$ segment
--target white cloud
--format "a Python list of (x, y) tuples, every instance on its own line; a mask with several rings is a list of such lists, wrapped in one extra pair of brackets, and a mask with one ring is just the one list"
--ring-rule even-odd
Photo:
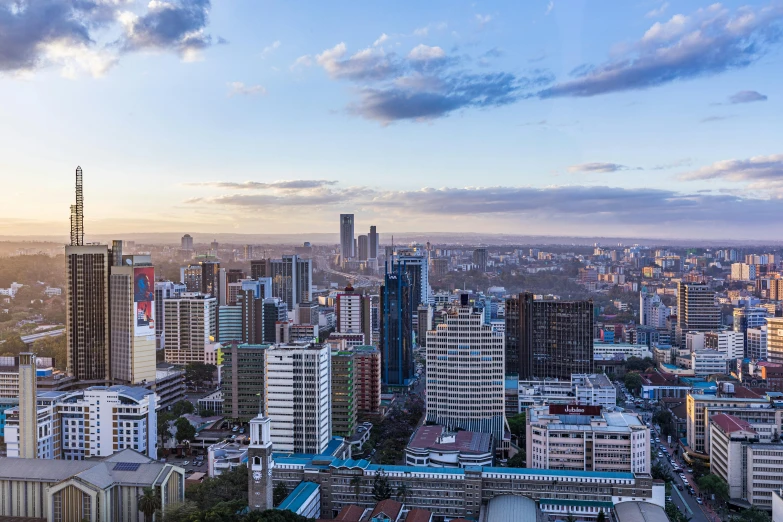
[(476, 14), (475, 17), (478, 24), (480, 28), (482, 28), (492, 20), (492, 16), (488, 14), (486, 15)]
[(444, 58), (446, 54), (444, 50), (437, 46), (428, 46), (424, 44), (420, 44), (411, 50), (407, 57), (411, 60), (418, 61), (424, 61)]
[(552, 10), (554, 7), (554, 1), (552, 0), (550, 0), (548, 4), (545, 12), (545, 16), (550, 14)]
[(288, 68), (293, 71), (305, 67), (309, 67), (313, 65), (313, 58), (309, 55), (304, 55), (297, 58), (294, 63)]
[(281, 46), (281, 41), (277, 40), (270, 45), (265, 47), (262, 51), (261, 56), (264, 59), (268, 57), (270, 55)]
[(646, 18), (654, 18), (663, 15), (669, 6), (669, 2), (664, 2), (658, 7), (646, 13)]
[(376, 47), (382, 44), (387, 41), (389, 37), (386, 33), (382, 33), (378, 39), (373, 43), (373, 46)]
[(424, 37), (428, 36), (431, 30), (434, 31), (441, 31), (446, 29), (448, 25), (446, 22), (437, 22), (435, 23), (431, 23), (426, 26), (421, 27), (417, 28), (413, 31), (413, 36)]
[(78, 77), (80, 72), (85, 72), (94, 77), (103, 77), (119, 60), (119, 56), (109, 51), (91, 48), (84, 44), (75, 45), (70, 42), (56, 41), (48, 44), (44, 47), (46, 57), (53, 62), (62, 65), (61, 74), (67, 78), (74, 79)]
[(228, 97), (241, 96), (248, 96), (267, 95), (267, 89), (261, 85), (246, 85), (242, 82), (232, 82), (227, 84), (229, 90)]

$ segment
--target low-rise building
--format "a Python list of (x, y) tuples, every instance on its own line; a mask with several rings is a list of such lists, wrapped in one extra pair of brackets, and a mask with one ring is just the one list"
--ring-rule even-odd
[(610, 408), (617, 405), (617, 391), (613, 384), (605, 374), (572, 374), (571, 378), (571, 382), (577, 404), (600, 406), (606, 408)]
[(694, 375), (703, 377), (715, 374), (725, 374), (727, 370), (727, 356), (723, 353), (717, 350), (707, 349), (694, 351), (690, 356), (691, 360), (691, 369)]
[(530, 408), (526, 419), (527, 463), (528, 468), (586, 471), (627, 471), (635, 473), (649, 473), (651, 464), (649, 451), (650, 441), (650, 430), (636, 414), (603, 410), (597, 406), (565, 405), (552, 405)]
[(157, 410), (169, 408), (178, 402), (185, 400), (186, 389), (185, 380), (185, 371), (165, 364), (157, 366), (154, 387), (150, 384), (147, 387), (152, 389), (158, 395)]
[(214, 413), (214, 415), (224, 415), (224, 405), (223, 390), (217, 390), (198, 400), (199, 412), (210, 411)]
[(212, 478), (220, 475), (227, 471), (231, 471), (248, 462), (248, 445), (225, 441), (209, 446), (207, 453), (207, 472), (209, 477)]
[(406, 447), (406, 465), (413, 466), (445, 467), (492, 466), (494, 452), (492, 434), (467, 431), (447, 432), (443, 426), (435, 425), (426, 425), (418, 428), (413, 437)]

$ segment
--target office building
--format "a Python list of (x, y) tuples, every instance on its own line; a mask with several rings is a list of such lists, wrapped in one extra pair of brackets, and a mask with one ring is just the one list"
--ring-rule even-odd
[(704, 333), (704, 348), (717, 351), (724, 355), (727, 360), (742, 359), (745, 355), (745, 336), (742, 332), (732, 331), (722, 331), (718, 332), (708, 332)]
[(223, 415), (229, 418), (244, 422), (248, 421), (256, 416), (263, 403), (266, 392), (265, 363), (265, 355), (269, 345), (255, 344), (242, 344), (235, 342), (222, 347), (223, 363), (221, 371), (223, 400)]
[(277, 451), (293, 453), (309, 453), (320, 454), (325, 450), (331, 439), (331, 371), (330, 350), (326, 346), (302, 344), (304, 345), (275, 345), (265, 350), (266, 357), (265, 372), (267, 392), (265, 398), (265, 411), (271, 420), (271, 439)]
[(337, 294), (335, 302), (335, 310), (337, 322), (337, 333), (356, 334), (360, 333), (364, 335), (364, 339), (361, 344), (371, 344), (372, 336), (371, 311), (371, 299), (369, 295), (364, 295), (359, 291), (357, 292), (353, 287), (347, 286), (344, 291)]
[(318, 301), (313, 301), (311, 302), (302, 302), (297, 305), (295, 310), (296, 314), (296, 318), (295, 322), (299, 325), (312, 325), (316, 326), (320, 324), (319, 309)]
[(705, 377), (716, 374), (726, 374), (727, 370), (727, 356), (719, 351), (710, 349), (694, 350), (690, 355), (690, 367), (696, 377)]
[(748, 328), (756, 328), (766, 324), (766, 319), (770, 314), (766, 308), (758, 307), (738, 307), (733, 310), (733, 331), (738, 332), (745, 333)]
[(356, 407), (358, 413), (378, 413), (380, 410), (381, 396), (381, 358), (380, 351), (375, 346), (355, 346), (353, 349), (354, 356)]
[(354, 434), (357, 422), (356, 373), (355, 357), (353, 351), (332, 351), (331, 356), (331, 391), (332, 395), (331, 416), (332, 435), (336, 436), (349, 437)]
[(456, 304), (449, 310), (444, 322), (428, 333), (426, 353), (427, 367), (426, 399), (427, 421), (444, 426), (450, 430), (460, 429), (494, 434), (495, 441), (502, 441), (506, 427), (504, 393), (504, 337), (501, 330), (484, 322), (482, 313), (474, 309), (469, 303), (467, 294), (462, 294), (460, 303)]
[(605, 374), (573, 374), (571, 377), (571, 384), (576, 403), (582, 405), (593, 405), (600, 406), (604, 408), (614, 408), (617, 404), (617, 390), (609, 379)]
[(201, 292), (202, 286), (202, 268), (200, 264), (191, 264), (180, 268), (180, 282), (185, 285), (187, 292), (194, 293)]
[(733, 263), (731, 266), (731, 279), (734, 281), (756, 281), (756, 264), (737, 263)]
[(248, 447), (247, 445), (229, 441), (223, 441), (207, 447), (207, 474), (210, 478), (214, 478), (248, 463)]
[(154, 488), (160, 492), (161, 509), (167, 512), (172, 506), (184, 502), (185, 470), (170, 464), (162, 463), (130, 451), (123, 451), (101, 460), (79, 461), (47, 461), (32, 459), (0, 458), (0, 518), (14, 520), (64, 522), (88, 520), (92, 521), (137, 522), (140, 518), (139, 499), (144, 488)]
[(646, 292), (646, 288), (640, 292), (640, 313), (639, 324), (643, 326), (648, 326), (656, 328), (665, 328), (666, 322), (668, 315), (668, 308), (663, 303), (660, 297), (656, 294)]
[(448, 259), (444, 258), (435, 258), (431, 260), (432, 275), (439, 277), (445, 276), (448, 272), (449, 264)]
[(166, 362), (184, 365), (193, 362), (204, 362), (204, 348), (216, 335), (216, 312), (217, 302), (216, 298), (196, 293), (184, 293), (178, 298), (163, 301), (164, 309), (164, 330), (165, 348), (164, 352)]
[(746, 332), (746, 357), (756, 360), (768, 360), (767, 343), (767, 334), (768, 328), (766, 324), (755, 328), (748, 328)]
[(475, 269), (481, 272), (487, 272), (488, 253), (486, 248), (476, 248), (473, 252), (472, 258)]
[(298, 255), (285, 255), (280, 259), (266, 259), (266, 271), (264, 277), (270, 277), (272, 284), (272, 297), (283, 300), (287, 305), (289, 310), (294, 310), (297, 304), (312, 301), (312, 259), (300, 259)]
[(779, 317), (769, 317), (767, 320), (767, 360), (770, 362), (783, 364), (783, 318)]
[(234, 305), (218, 306), (218, 333), (217, 338), (218, 342), (225, 345), (234, 341), (243, 342), (242, 329), (242, 306)]
[(343, 262), (348, 259), (355, 258), (354, 245), (354, 214), (340, 214), (340, 254)]
[[(106, 457), (124, 449), (131, 449), (157, 459), (157, 435), (156, 396), (153, 391), (140, 387), (118, 386), (97, 386), (71, 392), (38, 392), (37, 459), (83, 460), (93, 457)], [(6, 444), (9, 457), (20, 457), (25, 449), (25, 438), (23, 434), (22, 416), (21, 407), (9, 412), (6, 424)]]
[[(687, 416), (686, 422), (687, 438), (687, 451), (703, 458), (710, 454), (710, 439), (709, 421), (715, 415), (722, 413), (736, 417), (751, 424), (757, 432), (762, 442), (771, 442), (782, 424), (783, 420), (783, 408), (777, 408), (773, 402), (766, 398), (748, 398), (736, 397), (731, 394), (720, 392), (716, 395), (698, 394), (689, 393), (686, 400)], [(720, 383), (732, 392), (734, 386), (730, 383)]]
[(506, 365), (506, 374), (517, 374), (520, 379), (553, 378), (569, 380), (572, 373), (593, 373), (593, 301), (566, 301), (551, 299), (535, 299), (532, 293), (526, 293), (507, 299), (505, 313), (506, 357), (510, 358), (516, 365)]
[(371, 259), (377, 259), (379, 251), (378, 249), (379, 245), (379, 237), (376, 226), (371, 226), (368, 238), (368, 257)]
[(157, 396), (156, 403), (157, 410), (168, 409), (178, 402), (186, 399), (185, 370), (162, 363), (156, 368), (156, 378), (153, 384), (147, 383), (146, 387), (154, 390)]
[[(18, 416), (18, 429), (17, 434), (18, 452), (16, 456), (27, 459), (33, 459), (38, 457), (38, 430), (37, 395), (36, 356), (31, 353), (21, 353), (19, 357), (19, 393)], [(7, 433), (5, 441), (10, 445), (11, 433)]]
[(447, 431), (443, 426), (435, 425), (423, 425), (417, 429), (406, 448), (406, 465), (418, 467), (453, 468), (463, 468), (469, 466), (492, 466), (494, 462), (494, 454), (493, 439), (492, 434), (462, 430), (454, 432)]
[(219, 262), (215, 261), (203, 261), (199, 263), (201, 268), (201, 287), (198, 291), (204, 294), (208, 294), (219, 299), (221, 290), (220, 279), (220, 275), (221, 271)]
[(779, 444), (761, 443), (756, 429), (749, 423), (731, 415), (719, 414), (713, 416), (710, 420), (711, 453), (710, 466), (711, 472), (718, 476), (726, 482), (730, 499), (748, 502), (754, 507), (768, 511), (772, 510), (772, 492), (779, 490), (783, 481), (783, 445)]
[(386, 274), (380, 293), (381, 308), (380, 341), (379, 345), (382, 355), (382, 381), (385, 387), (404, 389), (409, 386), (414, 375), (413, 346), (413, 316), (416, 309), (414, 305), (413, 287), (410, 283), (410, 275), (404, 268), (403, 264), (395, 264), (393, 271)]
[(636, 413), (606, 411), (597, 406), (565, 405), (551, 405), (529, 408), (526, 420), (527, 467), (532, 469), (645, 473), (649, 473), (651, 468), (650, 455), (650, 430)]
[(70, 244), (65, 250), (67, 268), (66, 301), (67, 373), (80, 381), (91, 383), (105, 383), (110, 379), (109, 300), (109, 265), (110, 253), (107, 245), (78, 245)]
[(710, 331), (719, 330), (721, 325), (720, 308), (715, 302), (715, 293), (708, 285), (701, 283), (686, 283), (680, 282), (678, 285), (677, 334), (676, 344), (681, 345), (683, 332), (696, 331)]
[(188, 252), (193, 250), (193, 239), (191, 235), (187, 234), (186, 234), (182, 236), (181, 241), (181, 249)]
[(409, 252), (407, 253), (403, 251), (396, 256), (395, 266), (392, 267), (392, 273), (402, 271), (408, 275), (408, 281), (411, 288), (412, 302), (413, 310), (416, 310), (420, 304), (429, 304), (430, 300), (429, 269), (428, 260), (421, 251)]
[(111, 267), (109, 279), (110, 313), (110, 360), (112, 381), (131, 385), (148, 383), (154, 383), (156, 376), (156, 312), (154, 268), (149, 255), (124, 255)]
[(358, 248), (358, 257), (360, 261), (367, 261), (369, 252), (369, 241), (367, 235), (360, 235), (357, 240)]
[(250, 260), (251, 272), (251, 279), (257, 280), (261, 278), (270, 277), (268, 274), (268, 259), (260, 259), (258, 260)]
[(164, 299), (169, 299), (178, 297), (183, 293), (187, 291), (186, 285), (182, 283), (177, 283), (170, 281), (155, 281), (155, 305), (154, 309), (155, 313), (155, 323), (156, 349), (164, 349), (165, 343), (163, 334), (164, 330), (164, 307), (163, 303)]

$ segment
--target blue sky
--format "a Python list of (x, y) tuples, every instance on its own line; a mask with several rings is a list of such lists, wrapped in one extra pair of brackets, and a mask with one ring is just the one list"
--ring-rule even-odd
[(87, 232), (234, 232), (247, 233), (336, 232), (338, 213), (355, 212), (360, 229), (375, 223), (381, 232), (453, 231), (540, 234), (762, 239), (775, 237), (783, 212), (783, 152), (781, 144), (783, 3), (761, 3), (532, 1), (526, 2), (294, 2), (247, 0), (35, 0), (0, 0), (0, 164), (7, 193), (0, 215), (0, 234), (65, 234), (76, 164), (85, 170)]

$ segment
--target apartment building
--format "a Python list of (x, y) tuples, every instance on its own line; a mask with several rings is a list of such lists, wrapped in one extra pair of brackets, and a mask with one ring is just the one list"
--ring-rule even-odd
[(636, 414), (606, 411), (597, 406), (565, 405), (552, 405), (529, 408), (526, 422), (527, 444), (527, 467), (537, 469), (646, 473), (650, 473), (650, 430)]
[(357, 419), (356, 398), (356, 371), (355, 356), (352, 351), (332, 351), (331, 356), (331, 416), (332, 434), (338, 436), (349, 437), (355, 433)]
[(204, 294), (196, 293), (183, 293), (179, 298), (167, 299), (163, 301), (164, 311), (164, 353), (166, 362), (183, 365), (194, 362), (204, 362), (204, 348), (216, 335), (216, 315), (217, 299)]
[(571, 384), (577, 404), (600, 406), (606, 408), (610, 408), (617, 405), (617, 390), (605, 374), (572, 374), (571, 379)]
[(381, 385), (381, 361), (380, 352), (377, 347), (371, 346), (354, 346), (353, 351), (354, 355), (356, 404), (357, 412), (364, 413), (377, 413), (380, 409)]

